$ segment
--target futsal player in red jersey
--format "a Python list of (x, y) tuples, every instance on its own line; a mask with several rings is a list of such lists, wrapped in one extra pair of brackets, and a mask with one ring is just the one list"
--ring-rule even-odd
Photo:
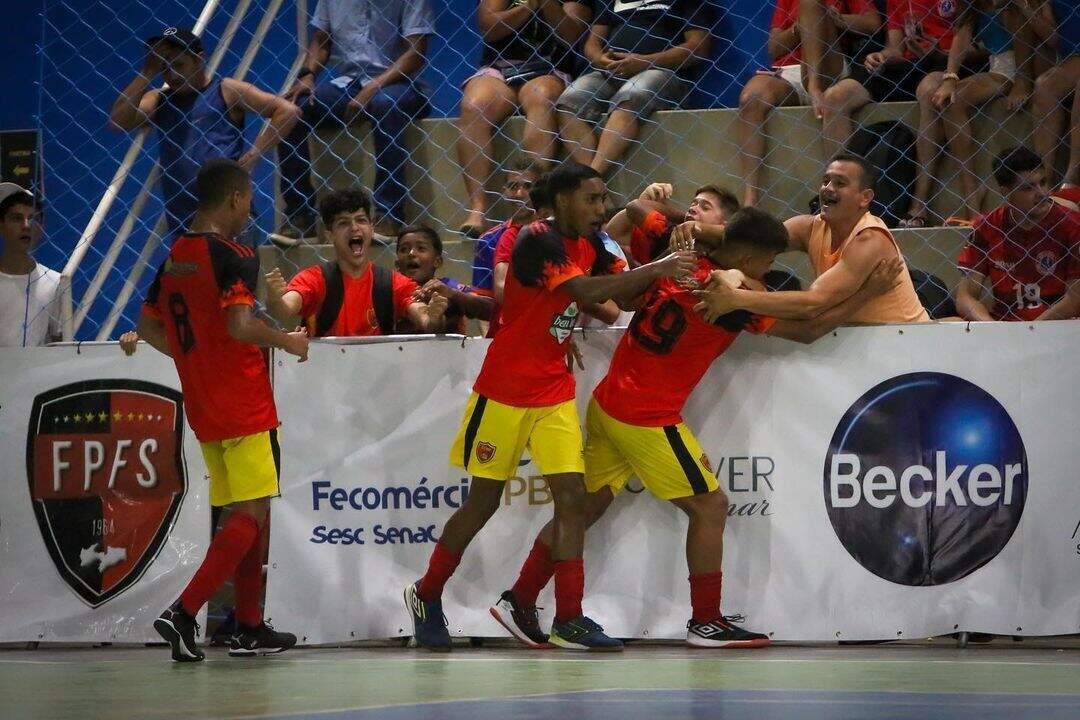
[(450, 650), (450, 638), (442, 615), (442, 589), (458, 565), (465, 548), (498, 508), (505, 481), (516, 475), (519, 460), (526, 447), (551, 488), (554, 505), (551, 539), (552, 573), (555, 579), (556, 609), (550, 642), (572, 650), (620, 650), (622, 643), (604, 634), (600, 626), (582, 613), (584, 521), (583, 441), (575, 404), (575, 382), (565, 357), (580, 305), (612, 300), (626, 304), (639, 295), (656, 279), (686, 275), (697, 266), (692, 252), (675, 253), (626, 273), (597, 237), (604, 217), (605, 185), (600, 175), (593, 169), (570, 161), (549, 174), (548, 184), (555, 211), (551, 223), (535, 222), (521, 231), (511, 258), (501, 313), (501, 329), (491, 342), (451, 452), (450, 461), (473, 474), (469, 497), (445, 524), (423, 579), (405, 589), (405, 601), (414, 623), (414, 635), (419, 646), (440, 651)]
[[(723, 538), (729, 500), (719, 487), (704, 451), (680, 416), (686, 400), (715, 359), (732, 344), (742, 329), (808, 343), (837, 327), (870, 298), (888, 289), (901, 269), (899, 259), (881, 264), (855, 294), (812, 321), (790, 321), (754, 316), (744, 311), (731, 312), (710, 325), (693, 309), (697, 301), (691, 284), (663, 278), (650, 287), (614, 354), (607, 374), (595, 390), (587, 411), (585, 448), (586, 522), (590, 525), (602, 516), (631, 475), (637, 475), (654, 495), (679, 507), (689, 518), (686, 547), (691, 597), (691, 618), (688, 623), (687, 644), (700, 647), (760, 647), (768, 644), (767, 636), (738, 627), (739, 617), (725, 617), (720, 610)], [(763, 211), (747, 207), (734, 213), (720, 232), (701, 233), (693, 280), (703, 285), (715, 270), (726, 270), (730, 281), (762, 289), (760, 279), (789, 241), (783, 224)], [(550, 522), (541, 531), (515, 583), (491, 612), (517, 639), (532, 647), (544, 646), (536, 630), (536, 598), (552, 576), (551, 551), (555, 528)]]
[(188, 232), (178, 238), (155, 278), (142, 309), (137, 335), (126, 333), (121, 346), (131, 355), (139, 336), (175, 361), (188, 421), (200, 442), (210, 477), (210, 504), (231, 509), (212, 540), (202, 563), (176, 603), (154, 621), (154, 628), (170, 645), (174, 662), (201, 661), (205, 654), (196, 646), (196, 614), (230, 576), (235, 587), (237, 631), (230, 641), (229, 656), (248, 656), (281, 652), (295, 645), (295, 635), (276, 631), (263, 621), (260, 600), (262, 581), (262, 541), (271, 498), (279, 495), (280, 451), (277, 438), (278, 419), (266, 360), (259, 346), (272, 346), (306, 360), (308, 349), (307, 331), (288, 333), (273, 329), (252, 315), (259, 264), (253, 248), (235, 242), (251, 214), (252, 183), (248, 172), (233, 160), (211, 160), (200, 169), (196, 182), (198, 209)]

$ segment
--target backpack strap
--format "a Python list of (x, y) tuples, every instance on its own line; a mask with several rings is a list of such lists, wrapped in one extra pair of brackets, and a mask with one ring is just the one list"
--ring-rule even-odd
[(324, 337), (333, 326), (337, 319), (343, 304), (344, 296), (344, 282), (340, 268), (335, 261), (330, 261), (320, 264), (326, 290), (325, 296), (317, 315), (315, 326), (315, 337)]
[(379, 325), (381, 335), (393, 335), (395, 330), (393, 292), (393, 271), (380, 266), (372, 265), (373, 273), (372, 300), (377, 321)]

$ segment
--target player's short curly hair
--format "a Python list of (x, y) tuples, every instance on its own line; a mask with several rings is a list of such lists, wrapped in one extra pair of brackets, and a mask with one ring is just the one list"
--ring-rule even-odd
[(789, 239), (787, 230), (783, 223), (769, 213), (754, 207), (744, 207), (735, 212), (727, 222), (724, 229), (724, 245), (740, 245), (761, 252), (766, 252), (775, 254), (783, 252), (787, 249)]
[(319, 212), (324, 226), (328, 231), (334, 218), (341, 213), (354, 213), (362, 209), (369, 219), (373, 220), (373, 202), (370, 194), (365, 188), (348, 188), (335, 190), (326, 195), (319, 203)]

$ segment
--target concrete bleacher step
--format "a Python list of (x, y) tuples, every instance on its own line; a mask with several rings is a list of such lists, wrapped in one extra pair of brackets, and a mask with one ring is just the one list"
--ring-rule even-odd
[[(738, 192), (741, 186), (738, 152), (738, 117), (736, 109), (663, 111), (643, 131), (640, 143), (627, 159), (625, 167), (612, 177), (609, 186), (618, 201), (633, 199), (649, 181), (662, 180), (676, 182), (678, 199), (686, 201), (696, 186), (715, 182)], [(806, 211), (809, 200), (816, 194), (825, 158), (820, 141), (820, 124), (807, 106), (774, 109), (767, 123), (768, 140), (761, 207), (784, 217)], [(441, 230), (456, 228), (465, 206), (465, 194), (456, 158), (457, 126), (455, 118), (424, 120), (408, 129), (411, 162), (406, 175), (419, 216)], [(325, 189), (353, 185), (358, 176), (370, 188), (373, 177), (369, 135), (361, 128), (352, 128), (347, 132), (324, 129), (313, 142), (315, 176)], [(974, 119), (974, 136), (984, 140), (975, 160), (975, 172), (991, 186), (990, 161), (1004, 147), (1028, 142), (1032, 124), (1027, 113), (1009, 114), (1000, 100), (981, 109)], [(943, 218), (955, 214), (961, 204), (955, 162), (946, 156), (939, 165), (936, 176), (949, 179), (932, 202), (932, 210)], [(900, 118), (913, 129), (918, 128), (918, 108), (914, 102), (869, 105), (857, 118), (863, 124)], [(520, 116), (509, 119), (497, 133), (492, 156), (497, 164), (508, 159), (519, 143), (524, 122)], [(985, 202), (995, 204), (999, 199), (992, 186)], [(492, 185), (498, 188), (501, 177)]]

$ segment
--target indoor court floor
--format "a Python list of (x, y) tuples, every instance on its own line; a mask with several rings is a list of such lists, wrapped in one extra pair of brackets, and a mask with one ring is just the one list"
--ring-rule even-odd
[(854, 646), (776, 646), (762, 650), (722, 651), (693, 650), (677, 645), (634, 643), (622, 654), (579, 655), (556, 651), (529, 651), (506, 645), (472, 648), (462, 645), (446, 656), (396, 647), (302, 649), (261, 659), (230, 659), (222, 649), (211, 649), (203, 664), (173, 664), (164, 648), (69, 648), (9, 649), (0, 651), (0, 717), (4, 720), (42, 719), (199, 718), (265, 718), (327, 720), (464, 720), (515, 719), (652, 720), (662, 718), (734, 720), (971, 720), (1080, 720), (1080, 642), (1076, 638), (1014, 642), (1006, 638), (961, 649), (949, 640)]

